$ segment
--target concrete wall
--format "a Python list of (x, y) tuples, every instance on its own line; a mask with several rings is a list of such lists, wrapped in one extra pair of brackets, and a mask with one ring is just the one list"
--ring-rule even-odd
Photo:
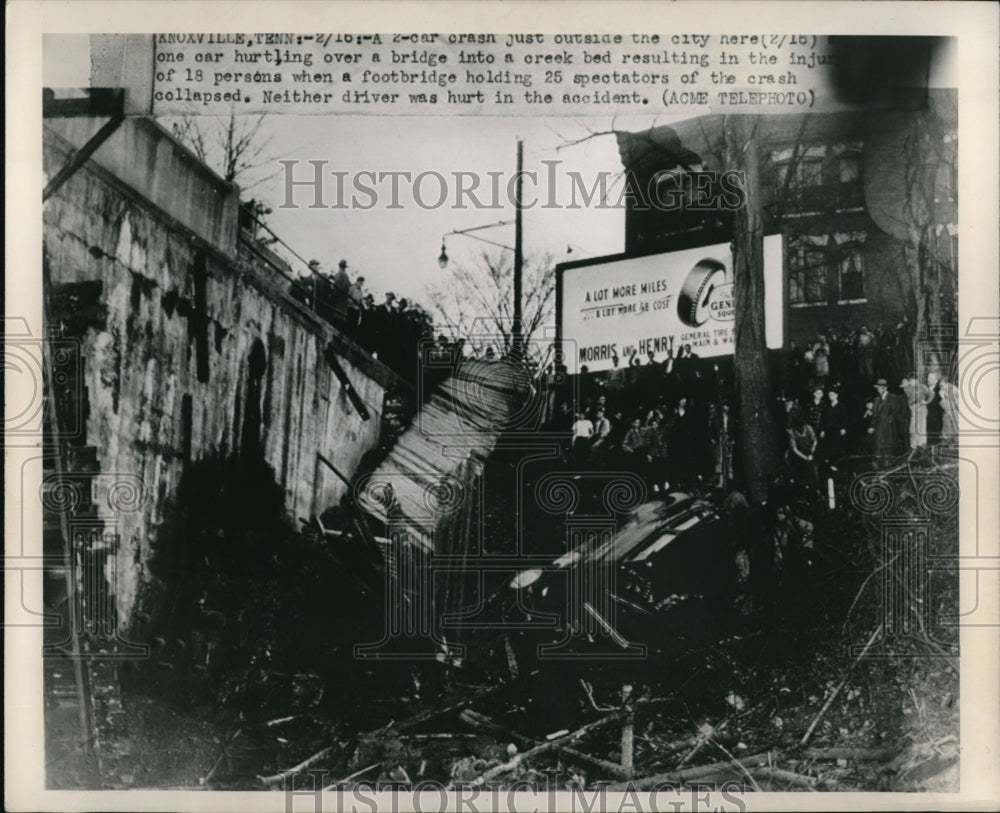
[[(259, 446), (283, 490), (289, 518), (317, 513), (336, 502), (347, 487), (317, 459), (320, 453), (349, 476), (366, 450), (377, 442), (384, 393), (398, 378), (286, 296), (287, 280), (250, 245), (235, 258), (197, 235), (137, 191), (92, 162), (83, 167), (44, 207), (44, 240), (53, 317), (81, 342), (84, 432), (74, 443), (95, 448), (101, 475), (139, 475), (147, 495), (137, 511), (106, 516), (120, 534), (115, 588), (119, 618), (128, 620), (143, 582), (152, 579), (147, 565), (153, 543), (169, 519), (167, 507), (187, 463), (213, 456), (224, 458), (240, 451), (244, 422), (254, 400), (261, 411)], [(371, 420), (362, 421), (322, 357), (329, 341), (334, 341), (343, 370), (371, 413)], [(171, 201), (197, 185), (176, 166), (170, 176), (146, 180)], [(49, 127), (45, 134), (45, 164), (50, 175), (64, 160), (70, 146)], [(221, 236), (222, 248), (235, 228), (236, 207), (228, 207), (234, 222), (200, 230)], [(256, 390), (251, 384), (251, 358), (256, 353), (265, 363)], [(152, 174), (162, 172), (159, 161), (146, 165)], [(156, 146), (153, 153), (166, 154), (168, 147)], [(135, 143), (126, 133), (120, 144)]]
[[(120, 127), (94, 155), (92, 161), (106, 170), (228, 256), (235, 256), (237, 244), (237, 210), (239, 203), (239, 189), (233, 184), (227, 183), (151, 119), (133, 118)], [(46, 126), (76, 147), (82, 146), (90, 136), (100, 128), (104, 121), (86, 116), (47, 120)]]

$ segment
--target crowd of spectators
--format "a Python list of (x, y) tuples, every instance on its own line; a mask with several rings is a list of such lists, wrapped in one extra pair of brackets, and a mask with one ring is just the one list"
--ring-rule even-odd
[(584, 366), (580, 371), (579, 404), (575, 414), (570, 407), (573, 398), (567, 393), (558, 394), (545, 429), (565, 435), (564, 457), (578, 466), (622, 467), (642, 475), (656, 491), (671, 484), (700, 482), (721, 484), (733, 474), (733, 454), (736, 429), (724, 377), (716, 361), (702, 359), (687, 345), (660, 355), (650, 350), (643, 359), (635, 355), (623, 366), (615, 356), (610, 370), (593, 374)]
[(953, 440), (957, 432), (957, 394), (954, 386), (936, 372), (928, 372), (925, 381), (919, 381), (914, 370), (914, 335), (908, 320), (891, 325), (885, 325), (872, 332), (866, 325), (841, 336), (834, 332), (819, 335), (807, 342), (790, 341), (782, 359), (780, 385), (786, 458), (791, 469), (802, 479), (818, 486), (821, 469), (833, 467), (848, 454), (873, 456), (877, 465), (885, 465), (914, 449)]
[(385, 293), (382, 303), (376, 303), (374, 296), (365, 289), (365, 277), (359, 275), (351, 282), (347, 269), (347, 262), (342, 260), (336, 273), (324, 273), (316, 260), (310, 263), (310, 274), (295, 280), (291, 287), (292, 296), (304, 303), (367, 352), (392, 369), (411, 384), (416, 384), (419, 368), (419, 340), (432, 335), (432, 320), (424, 309), (404, 298), (398, 298), (392, 291)]
[[(848, 455), (858, 455), (884, 466), (915, 448), (951, 441), (957, 433), (957, 391), (953, 385), (933, 371), (921, 382), (912, 371), (914, 363), (913, 331), (907, 320), (872, 331), (866, 325), (844, 334), (824, 333), (809, 341), (793, 340), (771, 359), (778, 400), (778, 442), (787, 469), (800, 480), (819, 489), (823, 477)], [(741, 456), (731, 357), (704, 360), (686, 346), (660, 355), (633, 356), (624, 364), (615, 356), (610, 370), (594, 373), (581, 367), (576, 402), (568, 390), (556, 394), (546, 429), (564, 435), (564, 457), (573, 464), (598, 468), (621, 467), (641, 474), (655, 491), (667, 484), (695, 484), (727, 487), (739, 476)]]
[(806, 396), (814, 385), (826, 386), (835, 383), (842, 391), (842, 400), (850, 401), (869, 392), (878, 378), (886, 379), (894, 388), (907, 372), (914, 369), (914, 337), (912, 327), (908, 320), (904, 319), (896, 324), (882, 326), (873, 331), (864, 325), (847, 333), (832, 331), (818, 335), (810, 341), (790, 340), (787, 349), (783, 351), (780, 386), (784, 394), (797, 398)]

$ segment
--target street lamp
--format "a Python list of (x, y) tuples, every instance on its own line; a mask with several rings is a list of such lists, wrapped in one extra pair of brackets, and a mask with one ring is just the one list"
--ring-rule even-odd
[(460, 230), (454, 230), (442, 235), (442, 242), (441, 253), (438, 259), (438, 264), (442, 269), (446, 268), (450, 261), (446, 251), (446, 238), (453, 235), (466, 236), (482, 242), (512, 251), (517, 251), (514, 247), (473, 234), (472, 232), (509, 225), (515, 221), (508, 220)]

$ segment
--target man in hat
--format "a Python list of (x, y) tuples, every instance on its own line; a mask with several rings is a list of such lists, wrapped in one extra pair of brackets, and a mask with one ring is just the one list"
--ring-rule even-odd
[(358, 276), (348, 290), (347, 315), (347, 321), (348, 335), (353, 338), (357, 338), (360, 323), (364, 297), (363, 288), (365, 280), (364, 276)]
[(347, 264), (346, 260), (340, 260), (338, 270), (332, 277), (330, 281), (331, 305), (331, 320), (337, 329), (344, 333), (348, 333), (348, 306), (351, 283), (347, 273)]
[(396, 297), (394, 293), (390, 291), (385, 294), (384, 302), (372, 311), (377, 335), (376, 346), (378, 356), (383, 362), (392, 366), (396, 339), (395, 333), (396, 329), (397, 313), (395, 305)]
[(395, 312), (395, 302), (396, 298), (394, 293), (390, 291), (385, 294), (385, 301), (380, 307), (386, 317), (387, 318)]
[(873, 412), (872, 423), (868, 430), (868, 434), (872, 436), (873, 444), (873, 450), (879, 465), (886, 465), (893, 454), (899, 452), (899, 429), (901, 417), (898, 399), (888, 392), (888, 386), (885, 378), (879, 378), (875, 384), (876, 395)]
[(368, 353), (377, 353), (377, 336), (378, 338), (376, 311), (373, 294), (368, 293), (363, 295), (360, 323), (356, 340)]

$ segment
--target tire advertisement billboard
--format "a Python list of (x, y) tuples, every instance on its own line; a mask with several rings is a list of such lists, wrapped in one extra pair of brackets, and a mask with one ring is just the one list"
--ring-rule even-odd
[[(559, 325), (569, 373), (577, 373), (584, 364), (590, 372), (613, 369), (617, 357), (619, 367), (626, 367), (632, 354), (644, 361), (651, 350), (661, 362), (671, 350), (676, 354), (686, 344), (701, 358), (733, 355), (735, 339), (732, 256), (728, 242), (634, 258), (613, 259), (560, 268)], [(774, 234), (764, 238), (765, 314), (767, 347), (778, 350), (783, 342), (782, 237)]]

